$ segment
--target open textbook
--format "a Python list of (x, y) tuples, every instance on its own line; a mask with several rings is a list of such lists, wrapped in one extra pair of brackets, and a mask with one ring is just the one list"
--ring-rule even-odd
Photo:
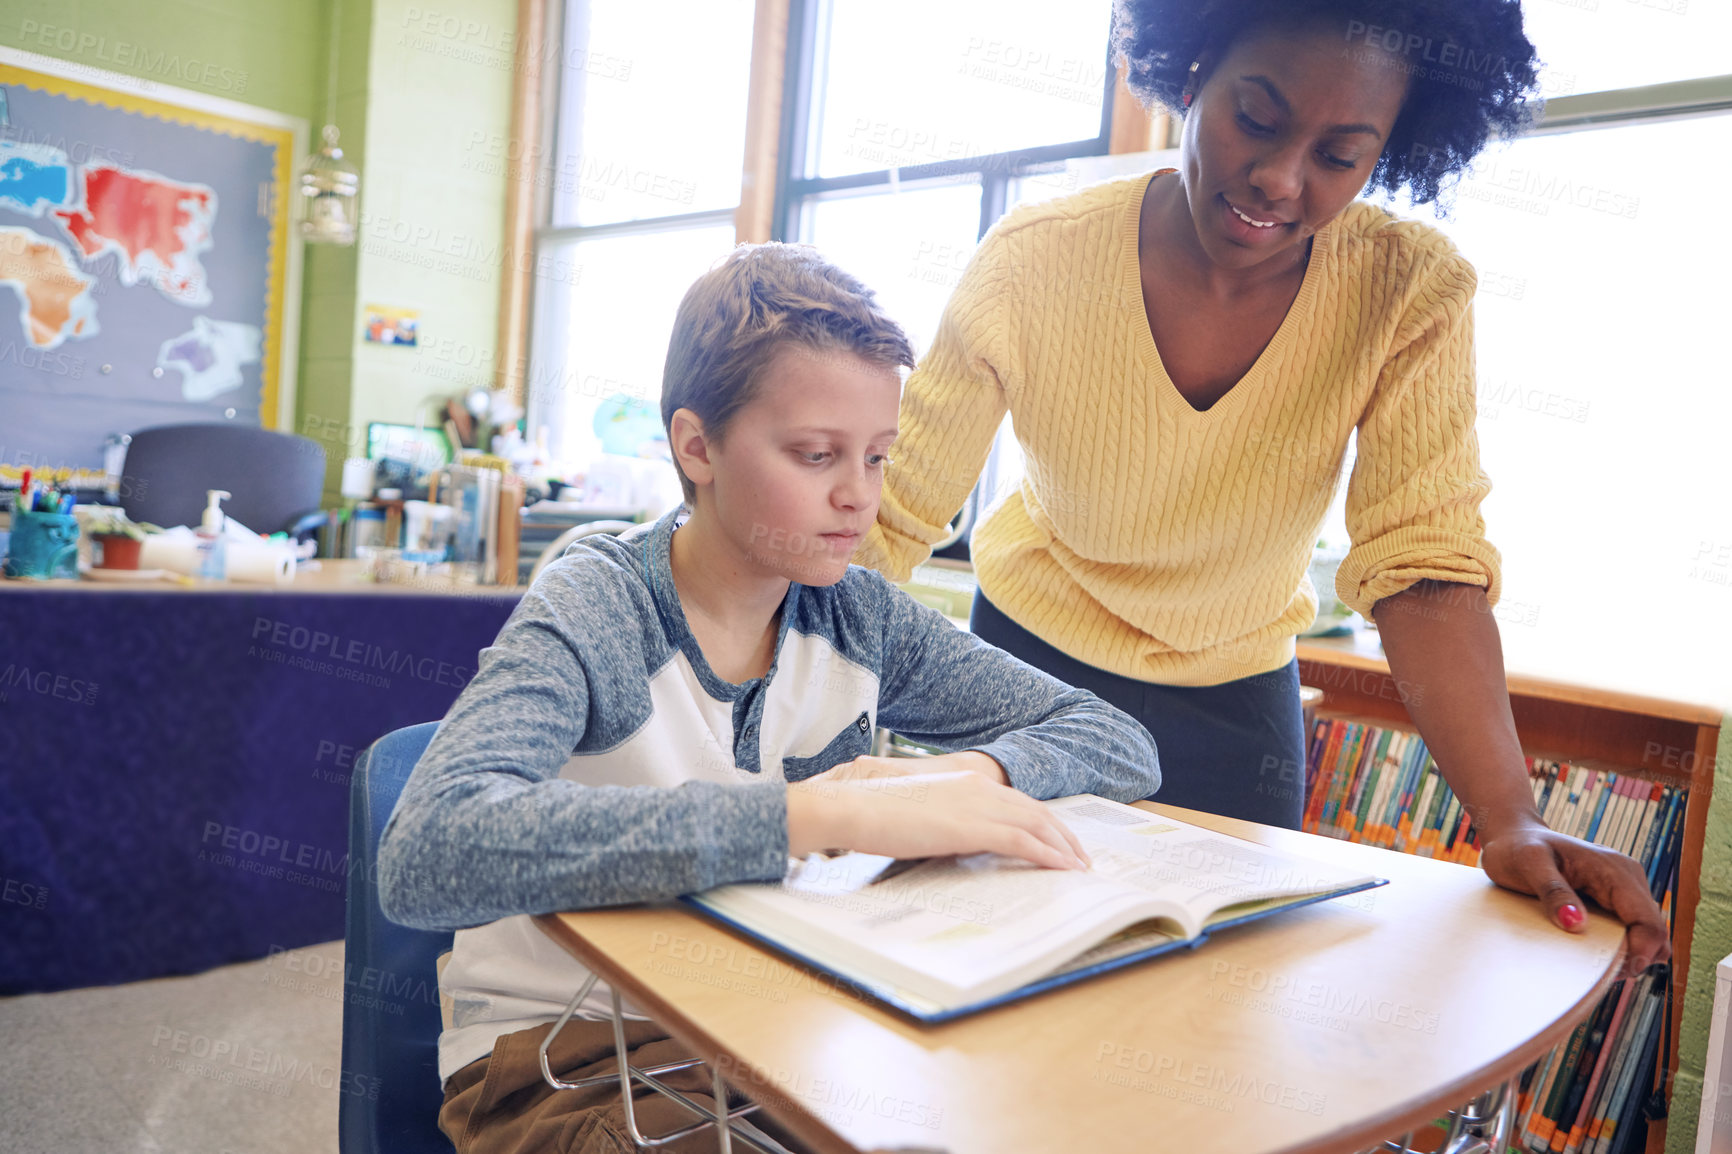
[(853, 852), (829, 859), (817, 854), (792, 867), (783, 882), (728, 884), (680, 900), (925, 1022), (943, 1021), (1137, 962), (1182, 946), (1199, 946), (1211, 931), (1284, 910), (1386, 884), (1381, 878), (1283, 852), (1089, 794), (1046, 801), (1077, 836), (1094, 863), (1089, 871), (1048, 869), (995, 853), (906, 860)]

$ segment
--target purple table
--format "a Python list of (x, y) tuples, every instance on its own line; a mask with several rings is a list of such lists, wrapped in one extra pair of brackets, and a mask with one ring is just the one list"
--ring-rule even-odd
[(521, 591), (344, 589), (327, 579), (283, 588), (87, 587), (70, 582), (0, 583), (0, 995), (52, 990), (187, 973), (343, 936), (349, 772), (357, 753), (396, 727), (442, 718), (513, 609)]

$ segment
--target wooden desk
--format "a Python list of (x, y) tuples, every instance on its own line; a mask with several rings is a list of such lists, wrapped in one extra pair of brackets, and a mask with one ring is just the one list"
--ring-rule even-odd
[(1478, 870), (1156, 804), (1143, 807), (1273, 846), (1376, 872), (1391, 885), (1223, 932), (1205, 946), (946, 1025), (923, 1027), (818, 978), (681, 907), (592, 911), (539, 918), (542, 928), (819, 1152), (942, 1150), (957, 1154), (1053, 1151), (1233, 1150), (1346, 1154), (1418, 1127), (1513, 1075), (1568, 1034), (1611, 984), (1622, 957), (1622, 928), (1596, 912), (1580, 937), (1549, 926), (1532, 899), (1497, 889)]

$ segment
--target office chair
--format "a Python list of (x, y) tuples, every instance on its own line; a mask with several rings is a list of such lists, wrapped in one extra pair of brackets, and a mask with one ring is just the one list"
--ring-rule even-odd
[(120, 487), (121, 504), (128, 518), (165, 527), (199, 524), (209, 489), (223, 489), (232, 495), (222, 503), (225, 512), (241, 525), (264, 536), (281, 530), (300, 540), (310, 535), (328, 519), (320, 507), (325, 478), (325, 451), (316, 441), (298, 435), (231, 423), (202, 423), (158, 426), (133, 433), (125, 456)]
[(386, 920), (380, 908), (377, 892), (377, 848), (383, 828), (408, 777), (440, 724), (429, 722), (397, 730), (378, 740), (356, 760), (351, 779), (342, 1064), (344, 1075), (339, 1103), (339, 1147), (342, 1154), (451, 1154), (452, 1146), (436, 1125), (443, 1094), (437, 1063), (437, 1045), (442, 1026), (436, 983), (436, 958), (451, 948), (453, 933), (416, 930)]

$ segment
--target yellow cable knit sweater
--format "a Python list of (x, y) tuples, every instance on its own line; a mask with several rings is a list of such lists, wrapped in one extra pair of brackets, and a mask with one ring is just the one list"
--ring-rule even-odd
[(1358, 612), (1426, 577), (1483, 586), (1496, 602), (1500, 563), (1477, 509), (1490, 485), (1478, 461), (1471, 307), (1476, 273), (1441, 232), (1357, 201), (1317, 234), (1300, 292), (1277, 333), (1246, 376), (1206, 412), (1195, 411), (1166, 377), (1144, 313), (1137, 257), (1137, 224), (1147, 173), (1013, 211), (985, 237), (948, 304), (931, 349), (907, 383), (878, 520), (854, 560), (905, 581), (973, 488), (1007, 408), (1027, 460), (1024, 480), (986, 513), (972, 534), (974, 562), (982, 591), (1015, 622), (1085, 663), (1125, 676), (1172, 685), (1211, 685), (1279, 668), (1293, 656), (1295, 635), (1314, 622), (1318, 598), (1305, 573), (1354, 428), (1359, 440), (1345, 507), (1352, 548), (1336, 579), (1338, 596)]

